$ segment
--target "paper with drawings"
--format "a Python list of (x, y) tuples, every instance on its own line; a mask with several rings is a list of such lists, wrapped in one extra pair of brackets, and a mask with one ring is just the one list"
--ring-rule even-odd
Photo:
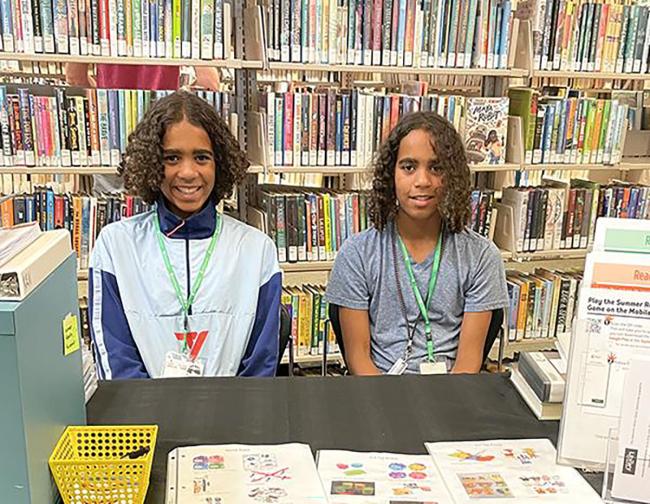
[(166, 504), (249, 504), (265, 503), (292, 504), (327, 503), (326, 499), (309, 446), (301, 444), (265, 445), (249, 445), (232, 444), (228, 445), (208, 445), (177, 448), (169, 453)]
[(407, 455), (390, 453), (345, 451), (341, 450), (321, 450), (318, 454), (318, 470), (330, 504), (449, 504), (453, 502), (429, 455)]
[(601, 503), (601, 499), (578, 472), (574, 469), (556, 464), (556, 451), (551, 442), (545, 439), (529, 439), (525, 440), (508, 440), (426, 443), (427, 449), (431, 455), (456, 504), (474, 503), (483, 500), (503, 502), (515, 502), (519, 504), (549, 502), (556, 504), (592, 504)]

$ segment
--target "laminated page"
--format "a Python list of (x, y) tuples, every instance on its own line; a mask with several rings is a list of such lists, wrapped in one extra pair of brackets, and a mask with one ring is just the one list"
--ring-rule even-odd
[(427, 449), (431, 455), (456, 504), (465, 504), (481, 502), (490, 502), (526, 504), (549, 502), (556, 504), (594, 504), (601, 503), (601, 499), (582, 476), (573, 468), (561, 466), (556, 463), (556, 450), (548, 439), (524, 439), (522, 440), (501, 440), (457, 442), (426, 443)]
[(265, 445), (250, 445), (231, 444), (227, 445), (208, 445), (177, 448), (169, 453), (166, 504), (249, 504), (264, 503), (291, 504), (323, 504), (327, 502), (309, 446), (301, 444)]
[(579, 297), (578, 309), (570, 344), (566, 393), (558, 443), (558, 448), (561, 462), (576, 466), (600, 469), (604, 466), (609, 430), (617, 426), (620, 416), (625, 379), (629, 370), (630, 359), (638, 357), (650, 358), (650, 255), (645, 254), (618, 252), (593, 252), (587, 257), (584, 276)]
[(411, 455), (391, 453), (346, 451), (338, 450), (323, 450), (318, 452), (318, 470), (330, 504), (452, 504), (453, 502), (430, 456), (426, 455)]

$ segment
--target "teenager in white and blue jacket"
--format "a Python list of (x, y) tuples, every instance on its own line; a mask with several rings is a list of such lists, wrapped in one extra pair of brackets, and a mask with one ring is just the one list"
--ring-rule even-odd
[[(162, 377), (166, 354), (184, 349), (189, 358), (201, 362), (204, 376), (274, 376), (277, 362), (281, 278), (275, 246), (268, 236), (250, 226), (217, 212), (216, 205), (245, 175), (248, 163), (225, 123), (207, 103), (191, 93), (178, 92), (155, 102), (131, 135), (120, 169), (127, 190), (156, 205), (153, 210), (109, 225), (102, 229), (92, 254), (89, 281), (89, 313), (99, 376), (103, 379)], [(197, 283), (200, 269), (207, 254), (205, 275), (190, 306), (186, 303)], [(212, 253), (208, 249), (217, 230), (218, 234)], [(173, 276), (163, 259), (166, 252)], [(171, 281), (174, 274), (177, 280), (178, 292)], [(187, 310), (181, 309), (184, 297)]]

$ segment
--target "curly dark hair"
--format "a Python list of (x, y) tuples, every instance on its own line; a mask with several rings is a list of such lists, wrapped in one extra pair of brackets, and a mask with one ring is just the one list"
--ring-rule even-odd
[(146, 113), (129, 137), (127, 146), (117, 172), (124, 178), (125, 188), (131, 194), (139, 196), (148, 203), (153, 203), (160, 193), (160, 186), (164, 178), (164, 170), (162, 146), (164, 136), (169, 126), (185, 119), (192, 124), (205, 130), (211, 140), (216, 172), (215, 183), (211, 196), (217, 203), (230, 194), (234, 186), (243, 180), (249, 165), (247, 158), (225, 122), (208, 103), (194, 94), (186, 91), (177, 91), (156, 101)]
[(462, 231), (467, 224), (471, 214), (470, 201), (470, 173), (462, 140), (452, 125), (444, 118), (433, 112), (416, 112), (404, 116), (391, 132), (376, 154), (373, 161), (373, 183), (370, 196), (369, 217), (376, 228), (381, 231), (391, 219), (395, 217), (398, 207), (395, 186), (395, 170), (400, 142), (413, 130), (425, 130), (432, 135), (432, 145), (437, 156), (436, 168), (442, 175), (442, 197), (438, 209), (447, 229), (452, 232)]

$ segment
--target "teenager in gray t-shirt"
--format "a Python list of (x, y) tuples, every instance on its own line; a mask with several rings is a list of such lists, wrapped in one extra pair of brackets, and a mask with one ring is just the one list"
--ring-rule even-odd
[[(340, 317), (348, 366), (353, 374), (383, 374), (402, 362), (406, 373), (428, 372), (441, 367), (453, 372), (479, 372), (482, 362), (483, 348), (493, 309), (506, 308), (508, 301), (504, 268), (500, 253), (494, 244), (466, 227), (470, 213), (470, 176), (461, 139), (449, 123), (435, 113), (419, 112), (404, 117), (390, 134), (376, 157), (370, 214), (374, 227), (349, 238), (338, 253), (325, 296), (329, 302), (340, 306)], [(429, 320), (432, 354), (428, 352), (425, 318), (422, 314), (412, 286), (407, 260)], [(433, 266), (438, 261), (438, 272), (430, 301), (425, 307)]]

